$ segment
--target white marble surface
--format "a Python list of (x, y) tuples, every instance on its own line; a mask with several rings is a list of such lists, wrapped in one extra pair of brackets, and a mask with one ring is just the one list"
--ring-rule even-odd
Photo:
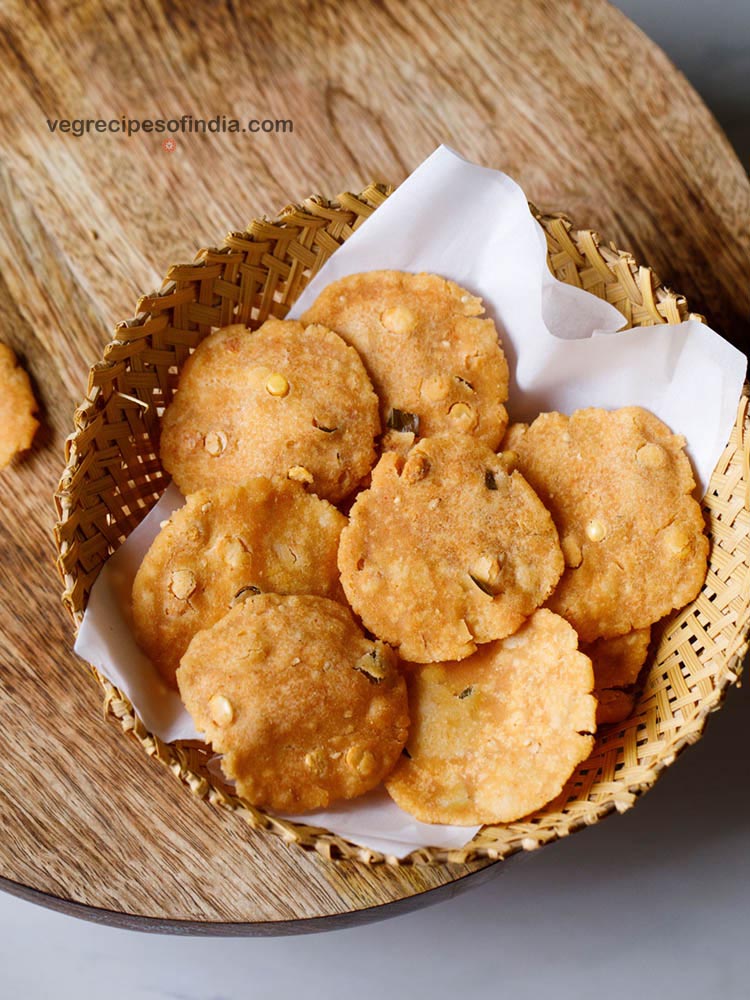
[[(461, 991), (525, 1000), (550, 995), (558, 1000), (621, 999), (646, 991), (650, 997), (740, 1000), (750, 993), (747, 934), (750, 924), (750, 755), (748, 751), (749, 692), (732, 692), (726, 708), (711, 721), (705, 740), (685, 754), (635, 810), (508, 866), (494, 881), (434, 907), (358, 929), (293, 938), (239, 939), (172, 938), (121, 931), (64, 917), (0, 893), (0, 998), (75, 1000), (231, 1000), (248, 997), (369, 998), (427, 996), (440, 1000)], [(703, 95), (747, 165), (750, 152), (750, 1), (720, 0), (711, 5), (692, 0), (622, 0), (617, 4), (665, 49)]]

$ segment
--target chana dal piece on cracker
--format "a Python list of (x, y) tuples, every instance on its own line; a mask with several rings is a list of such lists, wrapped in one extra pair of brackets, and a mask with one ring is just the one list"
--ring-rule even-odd
[(453, 282), (432, 274), (414, 274), (384, 270), (351, 275), (330, 283), (303, 316), (304, 323), (321, 323), (334, 330), (360, 353), (380, 399), (385, 449), (405, 452), (415, 438), (447, 433), (469, 433), (494, 449), (499, 443), (507, 424), (508, 368), (493, 321), (485, 316), (481, 300)]
[(7, 345), (0, 343), (0, 469), (8, 466), (16, 454), (31, 447), (32, 441), (39, 424), (34, 416), (38, 408), (27, 373), (20, 366), (13, 351)]
[(498, 456), (478, 440), (458, 435), (423, 439), (404, 457), (386, 452), (373, 471), (371, 487), (358, 495), (340, 539), (339, 562), (342, 582), (349, 602), (370, 631), (398, 649), (402, 658), (419, 663), (464, 658), (474, 652), (477, 644), (510, 635), (546, 600), (563, 571), (563, 559), (555, 527), (547, 510), (519, 473), (507, 474)]
[(161, 460), (183, 493), (241, 482), (255, 476), (285, 476), (306, 486), (312, 492), (335, 503), (351, 493), (368, 473), (376, 457), (374, 440), (380, 431), (377, 398), (358, 353), (333, 332), (321, 326), (269, 318), (255, 333), (240, 325), (229, 326), (207, 337), (183, 366), (177, 394), (163, 416), (161, 436)]
[(708, 548), (702, 512), (693, 495), (695, 482), (683, 439), (647, 410), (635, 406), (610, 411), (592, 408), (577, 411), (570, 417), (557, 413), (543, 413), (530, 425), (511, 426), (503, 443), (504, 463), (520, 470), (552, 514), (558, 529), (567, 568), (547, 605), (574, 625), (583, 643), (616, 636), (646, 627), (695, 598), (706, 577)]
[(132, 595), (135, 636), (166, 682), (175, 686), (175, 670), (193, 635), (218, 621), (244, 593), (311, 594), (343, 600), (337, 565), (338, 542), (346, 519), (332, 504), (306, 492), (299, 483), (255, 478), (244, 485), (200, 491), (189, 496), (184, 506), (172, 515), (153, 542), (136, 575)]
[(398, 760), (408, 732), (407, 690), (393, 651), (380, 642), (367, 640), (347, 608), (334, 601), (308, 595), (287, 597), (270, 595), (250, 596), (209, 629), (199, 632), (193, 639), (176, 674), (181, 696), (197, 727), (222, 757), (221, 765), (226, 777), (235, 781), (238, 793), (253, 804), (293, 813), (324, 807), (335, 800), (355, 798), (378, 785)]
[(558, 795), (577, 765), (592, 752), (597, 700), (592, 695), (593, 673), (589, 658), (577, 650), (577, 634), (567, 622), (547, 609), (540, 609), (511, 637), (481, 646), (470, 658), (458, 662), (405, 666), (412, 720), (405, 753), (386, 782), (387, 790), (399, 806), (423, 822), (465, 825), (511, 822), (538, 810)]

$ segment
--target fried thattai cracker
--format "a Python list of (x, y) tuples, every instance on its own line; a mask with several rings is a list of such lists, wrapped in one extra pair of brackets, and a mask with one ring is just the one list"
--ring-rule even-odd
[(581, 645), (581, 650), (592, 659), (595, 679), (595, 694), (598, 700), (597, 725), (623, 721), (632, 713), (635, 701), (634, 687), (647, 657), (652, 629), (648, 627), (611, 639), (599, 639), (591, 643)]
[(229, 326), (207, 337), (183, 366), (178, 392), (162, 418), (161, 460), (183, 492), (244, 482), (254, 476), (287, 476), (308, 486), (313, 493), (336, 502), (352, 491), (368, 473), (375, 459), (374, 439), (379, 434), (378, 402), (360, 358), (339, 336), (320, 326), (304, 326), (298, 322), (269, 319), (254, 333), (240, 325)]
[(635, 703), (635, 693), (616, 689), (605, 689), (595, 692), (598, 700), (596, 718), (597, 726), (621, 722), (628, 718), (632, 714)]
[(242, 592), (269, 592), (283, 594), (311, 594), (343, 600), (336, 561), (340, 533), (347, 519), (328, 502), (306, 493), (301, 484), (257, 478), (244, 485), (196, 492), (163, 526), (139, 568), (133, 587), (133, 614), (137, 640), (168, 683), (175, 685), (175, 670), (194, 633), (213, 624), (231, 608), (235, 596)]
[(7, 345), (0, 343), (0, 468), (7, 466), (16, 454), (31, 447), (32, 441), (39, 424), (34, 415), (38, 409), (27, 373), (19, 366), (14, 353)]
[(592, 695), (593, 675), (590, 659), (577, 650), (577, 637), (570, 624), (546, 609), (537, 611), (513, 636), (481, 646), (471, 657), (462, 661), (406, 668), (412, 722), (405, 752), (385, 786), (398, 805), (423, 822), (467, 825), (513, 821), (534, 812), (556, 797), (577, 765), (591, 753), (597, 703)]
[(596, 713), (596, 723), (601, 726), (609, 722), (621, 722), (632, 713), (636, 697), (634, 686), (645, 662), (651, 637), (651, 628), (642, 628), (611, 639), (601, 639), (581, 645), (581, 652), (590, 658), (594, 668), (595, 694), (599, 702)]
[(567, 569), (547, 605), (573, 624), (583, 642), (622, 635), (647, 626), (694, 599), (703, 584), (707, 569), (708, 541), (700, 506), (692, 495), (695, 483), (682, 436), (674, 435), (661, 420), (640, 407), (629, 407), (616, 410), (583, 409), (569, 417), (556, 413), (543, 413), (530, 426), (518, 425), (510, 428), (503, 443), (504, 462), (519, 468), (551, 512), (559, 532)]
[(373, 634), (399, 648), (401, 657), (418, 663), (462, 658), (474, 652), (476, 644), (509, 635), (549, 596), (564, 567), (555, 526), (547, 510), (520, 474), (507, 475), (499, 458), (483, 443), (463, 435), (426, 438), (413, 447), (406, 459), (387, 452), (373, 471), (371, 487), (358, 495), (341, 538), (339, 558), (343, 587), (352, 606)]
[(596, 688), (600, 689), (629, 687), (635, 683), (647, 657), (651, 634), (650, 626), (610, 639), (599, 639), (591, 643), (581, 645), (581, 650), (589, 656), (593, 663)]
[(176, 675), (181, 695), (198, 728), (222, 757), (221, 765), (226, 777), (235, 781), (238, 793), (250, 803), (293, 813), (323, 807), (335, 800), (355, 798), (379, 784), (398, 759), (407, 734), (408, 720), (406, 689), (393, 652), (384, 644), (366, 639), (345, 606), (320, 597), (263, 595), (248, 598), (212, 627), (195, 635)]
[(334, 330), (360, 352), (380, 399), (385, 448), (404, 452), (415, 439), (447, 433), (469, 433), (494, 449), (499, 444), (507, 423), (508, 368), (493, 321), (485, 317), (481, 300), (451, 281), (432, 274), (413, 274), (385, 270), (350, 275), (329, 284), (302, 318), (305, 323), (320, 323)]

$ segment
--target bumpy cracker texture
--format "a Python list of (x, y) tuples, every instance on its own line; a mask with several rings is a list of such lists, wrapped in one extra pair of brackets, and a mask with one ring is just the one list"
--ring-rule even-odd
[(250, 477), (284, 475), (308, 485), (311, 491), (335, 502), (350, 493), (369, 471), (375, 459), (374, 440), (380, 429), (377, 398), (358, 354), (329, 329), (270, 318), (254, 333), (239, 325), (224, 328), (204, 340), (183, 367), (177, 395), (164, 414), (161, 436), (161, 460), (183, 493), (246, 481)]
[(682, 437), (673, 434), (665, 424), (643, 408), (630, 407), (617, 410), (584, 409), (569, 417), (555, 413), (542, 414), (527, 428), (521, 425), (510, 428), (503, 443), (505, 461), (512, 460), (550, 510), (558, 528), (567, 569), (547, 605), (572, 623), (584, 642), (617, 636), (649, 625), (695, 598), (706, 576), (708, 548), (700, 506), (692, 495), (695, 484)]
[(336, 800), (353, 798), (377, 786), (398, 760), (408, 729), (406, 686), (396, 664), (396, 656), (386, 645), (366, 639), (345, 606), (313, 596), (285, 597), (267, 595), (248, 598), (211, 628), (195, 635), (177, 673), (181, 695), (198, 728), (222, 756), (222, 768), (227, 777), (236, 781), (238, 793), (253, 804), (291, 813), (323, 807)]
[[(486, 319), (481, 300), (454, 283), (432, 274), (410, 274), (394, 271), (376, 271), (348, 276), (328, 285), (302, 319), (306, 322), (322, 323), (339, 334), (360, 353), (380, 397), (383, 428), (387, 430), (393, 410), (419, 417), (418, 436), (425, 437), (446, 433), (470, 433), (494, 449), (500, 441), (507, 423), (508, 368), (493, 321)], [(386, 449), (404, 452), (413, 439), (411, 427), (403, 431), (387, 431), (383, 444)]]
[(563, 559), (552, 518), (520, 474), (507, 475), (498, 456), (480, 442), (465, 436), (427, 438), (415, 445), (406, 459), (387, 452), (373, 471), (371, 487), (359, 494), (340, 540), (339, 565), (347, 598), (368, 629), (380, 638), (399, 648), (401, 657), (418, 663), (465, 658), (475, 650), (476, 644), (511, 634), (549, 596), (563, 569)]
[(236, 595), (243, 587), (281, 594), (311, 594), (343, 600), (336, 561), (339, 537), (347, 519), (328, 502), (306, 493), (301, 485), (289, 481), (274, 482), (259, 477), (243, 485), (193, 493), (182, 508), (174, 513), (155, 539), (136, 575), (133, 590), (133, 609), (136, 638), (168, 684), (175, 684), (175, 670), (194, 633), (213, 624), (229, 610)]
[(6, 467), (17, 453), (29, 448), (39, 424), (33, 415), (38, 410), (28, 375), (18, 364), (14, 353), (7, 345), (0, 343), (0, 468)]
[(593, 673), (589, 658), (577, 651), (577, 636), (569, 624), (544, 608), (533, 615), (514, 636), (481, 647), (474, 655), (464, 661), (412, 667), (406, 671), (412, 721), (406, 752), (385, 785), (399, 806), (423, 822), (468, 825), (512, 821), (534, 812), (556, 797), (577, 765), (591, 753), (597, 701), (592, 697)]

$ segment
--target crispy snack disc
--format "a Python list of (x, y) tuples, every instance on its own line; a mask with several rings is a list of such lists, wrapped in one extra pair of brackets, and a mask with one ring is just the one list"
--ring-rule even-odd
[(651, 634), (650, 626), (612, 639), (599, 639), (591, 643), (581, 645), (581, 649), (592, 661), (595, 680), (595, 694), (598, 699), (597, 724), (624, 721), (632, 712), (635, 701), (635, 693), (621, 689), (632, 687), (636, 682), (647, 657)]
[(339, 334), (361, 354), (380, 399), (382, 424), (386, 432), (384, 447), (402, 451), (417, 438), (447, 433), (470, 433), (494, 449), (499, 444), (507, 423), (508, 368), (493, 321), (485, 317), (481, 300), (454, 283), (432, 274), (411, 274), (395, 271), (376, 271), (348, 276), (330, 283), (303, 317), (306, 323), (322, 323)]
[(380, 638), (399, 648), (401, 657), (418, 663), (466, 658), (478, 644), (511, 634), (549, 596), (564, 567), (555, 526), (547, 510), (520, 474), (507, 475), (498, 456), (481, 442), (463, 435), (426, 438), (413, 447), (406, 460), (392, 452), (384, 454), (373, 472), (371, 487), (358, 495), (340, 540), (339, 565), (346, 596), (366, 627)]
[(339, 336), (320, 326), (303, 327), (302, 323), (269, 319), (255, 333), (239, 325), (223, 328), (205, 339), (186, 363), (181, 373), (178, 393), (162, 417), (161, 455), (164, 466), (184, 493), (246, 481), (250, 477), (283, 475), (308, 485), (312, 492), (335, 502), (349, 494), (368, 473), (375, 459), (374, 439), (379, 434), (378, 402), (360, 358)]
[(558, 795), (575, 768), (592, 751), (596, 704), (592, 695), (593, 675), (590, 659), (577, 650), (577, 637), (571, 625), (547, 609), (538, 610), (513, 636), (482, 646), (467, 660), (406, 668), (412, 722), (405, 753), (385, 785), (398, 805), (423, 822), (467, 825), (514, 821), (539, 809)]
[(620, 635), (647, 626), (694, 599), (703, 584), (707, 569), (708, 545), (700, 506), (692, 495), (695, 483), (682, 436), (674, 435), (664, 423), (643, 408), (629, 407), (611, 411), (591, 408), (578, 411), (569, 417), (556, 413), (543, 413), (530, 426), (518, 425), (510, 428), (503, 444), (506, 463), (516, 464), (551, 512), (560, 534), (567, 569), (547, 605), (572, 623), (583, 642)]
[(596, 716), (597, 726), (614, 723), (621, 722), (630, 717), (633, 711), (635, 703), (635, 695), (631, 692), (615, 689), (603, 689), (595, 692), (598, 702)]
[(18, 364), (14, 353), (7, 345), (0, 343), (0, 468), (7, 466), (18, 452), (29, 449), (39, 424), (33, 415), (37, 412), (37, 404), (33, 394), (28, 375)]
[(647, 657), (651, 634), (650, 626), (610, 639), (598, 639), (592, 643), (582, 644), (581, 649), (592, 661), (597, 689), (629, 687), (635, 683)]
[(198, 728), (222, 757), (224, 775), (236, 782), (238, 793), (252, 803), (288, 813), (328, 806), (333, 800), (354, 798), (377, 786), (397, 762), (407, 734), (408, 718), (405, 682), (397, 667), (395, 654), (384, 644), (366, 639), (345, 606), (321, 597), (264, 595), (249, 598), (210, 628), (195, 635), (176, 674), (182, 697)]
[(228, 611), (239, 591), (291, 594), (303, 593), (343, 599), (336, 562), (339, 537), (347, 519), (328, 502), (308, 493), (297, 483), (256, 478), (241, 486), (228, 486), (215, 490), (203, 490), (188, 497), (186, 504), (172, 515), (154, 541), (138, 571), (133, 586), (133, 610), (136, 639), (168, 683), (175, 685), (175, 670), (194, 633), (213, 624)]

